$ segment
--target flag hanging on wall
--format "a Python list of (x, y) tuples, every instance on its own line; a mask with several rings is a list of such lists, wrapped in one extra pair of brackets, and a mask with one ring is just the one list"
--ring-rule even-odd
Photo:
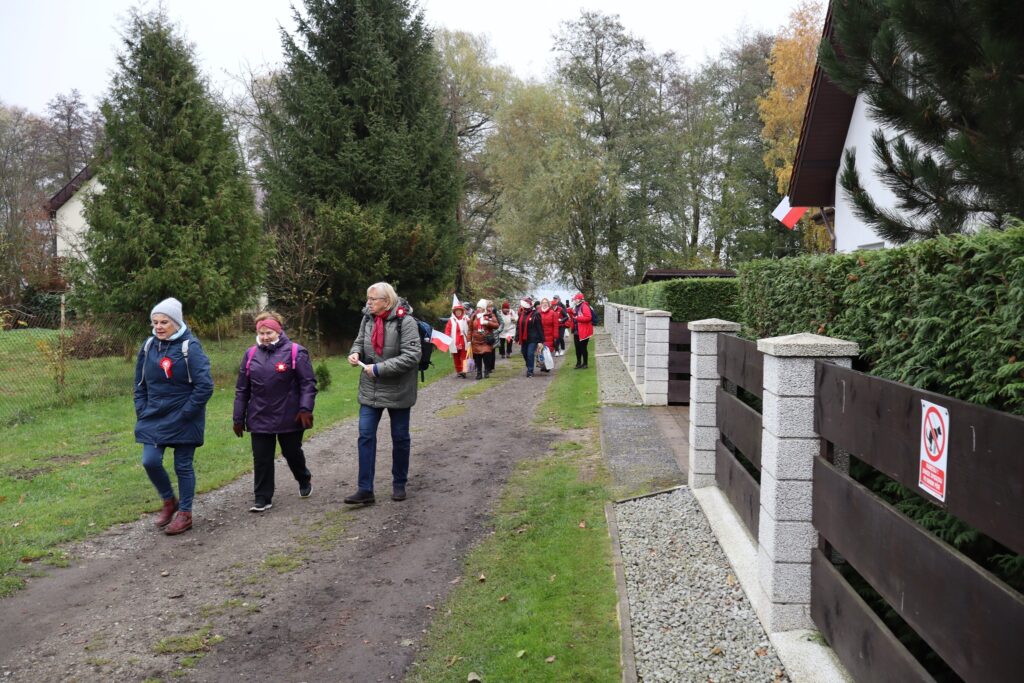
[(791, 207), (789, 198), (787, 194), (772, 213), (772, 216), (784, 224), (787, 228), (792, 230), (801, 217), (807, 212), (808, 207)]

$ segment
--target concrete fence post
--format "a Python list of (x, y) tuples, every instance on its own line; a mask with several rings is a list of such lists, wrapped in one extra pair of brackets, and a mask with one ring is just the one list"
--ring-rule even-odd
[(817, 544), (817, 536), (812, 523), (812, 484), (813, 458), (819, 453), (820, 441), (813, 428), (815, 381), (814, 365), (817, 359), (828, 359), (844, 367), (850, 367), (852, 358), (858, 354), (857, 343), (810, 334), (798, 334), (757, 340), (757, 349), (764, 353), (762, 428), (762, 459), (758, 545), (758, 569), (759, 581), (770, 601), (767, 629), (771, 631), (813, 628), (810, 616), (811, 579), (810, 571), (811, 551)]
[(717, 412), (716, 391), (721, 382), (718, 372), (718, 333), (723, 332), (734, 333), (740, 330), (740, 324), (719, 319), (706, 319), (687, 323), (691, 334), (689, 433), (689, 486), (694, 489), (715, 485), (715, 446), (718, 436), (716, 421)]
[(636, 339), (637, 311), (636, 307), (629, 307), (629, 325), (625, 357), (626, 366), (631, 376), (635, 379), (635, 361)]
[(645, 364), (646, 342), (646, 312), (650, 309), (638, 308), (636, 318), (636, 342), (633, 359), (635, 382), (639, 386), (645, 382)]
[(648, 310), (644, 313), (645, 325), (645, 342), (643, 376), (644, 380), (643, 393), (643, 401), (645, 405), (668, 405), (669, 332), (672, 313), (662, 310)]

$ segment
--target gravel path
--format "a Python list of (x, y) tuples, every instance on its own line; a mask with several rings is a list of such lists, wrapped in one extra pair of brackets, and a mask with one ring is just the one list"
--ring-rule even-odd
[(595, 355), (602, 360), (597, 364), (599, 381), (599, 399), (602, 404), (623, 405), (642, 405), (642, 398), (627, 369), (611, 342), (610, 335), (602, 328), (598, 328), (594, 336), (594, 343), (590, 350), (591, 355)]
[(677, 465), (673, 449), (663, 436), (655, 414), (652, 410), (641, 407), (613, 406), (601, 406), (601, 435), (605, 457), (612, 475), (617, 497), (622, 497), (639, 495), (685, 483), (686, 479)]
[(703, 682), (747, 681), (788, 682), (784, 669), (693, 495), (684, 487), (671, 492), (616, 504), (615, 509), (627, 588), (637, 670), (640, 681)]

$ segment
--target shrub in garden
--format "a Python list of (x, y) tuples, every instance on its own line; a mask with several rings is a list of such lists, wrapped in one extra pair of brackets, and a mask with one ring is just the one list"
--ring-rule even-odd
[(733, 278), (683, 278), (671, 280), (653, 282), (610, 292), (609, 301), (621, 304), (669, 311), (673, 321), (680, 322), (713, 318), (736, 320), (739, 314), (738, 304), (738, 280)]
[(317, 387), (318, 391), (327, 391), (332, 383), (332, 376), (330, 370), (325, 361), (322, 360), (317, 363), (314, 369), (315, 376), (317, 383)]

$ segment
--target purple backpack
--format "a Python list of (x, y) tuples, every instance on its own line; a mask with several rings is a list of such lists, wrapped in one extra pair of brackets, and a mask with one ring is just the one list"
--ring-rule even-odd
[[(249, 376), (251, 362), (254, 355), (258, 348), (258, 345), (254, 345), (248, 349), (245, 366), (246, 376)], [(301, 347), (294, 342), (292, 342), (291, 351), (291, 366), (294, 371), (296, 368), (296, 360), (298, 351)]]

